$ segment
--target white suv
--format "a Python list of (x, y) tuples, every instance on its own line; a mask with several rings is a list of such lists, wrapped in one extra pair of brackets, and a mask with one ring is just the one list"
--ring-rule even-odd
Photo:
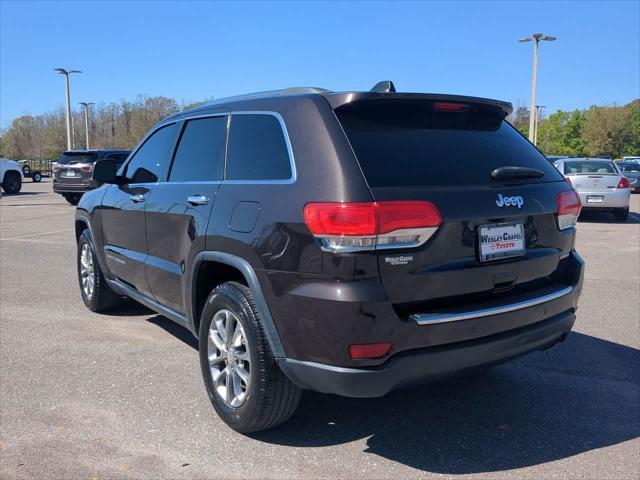
[(22, 170), (17, 162), (12, 160), (0, 159), (0, 184), (4, 192), (11, 194), (17, 193), (21, 190), (23, 178), (23, 174)]

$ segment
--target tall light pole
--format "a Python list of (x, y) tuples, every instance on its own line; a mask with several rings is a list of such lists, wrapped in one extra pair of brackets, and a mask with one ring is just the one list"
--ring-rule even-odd
[(535, 113), (535, 117), (534, 138), (534, 142), (533, 140), (534, 145), (537, 145), (538, 131), (538, 127), (539, 121), (542, 115), (542, 110), (547, 107), (543, 105), (536, 105)]
[(534, 53), (533, 66), (532, 87), (529, 126), (529, 140), (535, 144), (535, 135), (536, 97), (537, 70), (538, 56), (538, 46), (540, 41), (552, 41), (556, 40), (556, 37), (543, 35), (542, 33), (536, 33), (517, 41), (524, 42), (534, 41)]
[(88, 115), (89, 106), (95, 104), (92, 102), (79, 102), (79, 104), (83, 105), (84, 109), (85, 124), (86, 142), (86, 150), (89, 150), (90, 146), (89, 137), (89, 113)]
[(66, 92), (66, 120), (67, 142), (67, 149), (72, 150), (71, 129), (71, 119), (70, 98), (69, 79), (69, 75), (76, 73), (83, 73), (78, 70), (68, 70), (61, 68), (56, 68), (53, 70), (65, 76)]
[(542, 109), (547, 108), (545, 105), (536, 105), (536, 125), (534, 129), (533, 142), (534, 146), (538, 144), (538, 123), (540, 123), (540, 118), (542, 118)]

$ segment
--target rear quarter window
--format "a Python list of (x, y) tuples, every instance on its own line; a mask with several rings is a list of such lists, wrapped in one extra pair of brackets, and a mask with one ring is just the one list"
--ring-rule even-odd
[(544, 173), (544, 177), (523, 179), (518, 183), (528, 183), (563, 180), (561, 175), (545, 157), (504, 120), (504, 114), (495, 107), (472, 103), (467, 110), (461, 112), (435, 111), (433, 101), (409, 101), (395, 100), (360, 102), (345, 105), (336, 110), (336, 114), (350, 142), (369, 185), (373, 187), (420, 187), (480, 185), (500, 183), (489, 176), (493, 170), (505, 166), (520, 166), (538, 169)]
[(268, 114), (232, 114), (227, 150), (226, 173), (225, 178), (229, 180), (262, 181), (287, 180), (293, 177), (290, 158), (283, 130), (279, 120), (275, 116)]

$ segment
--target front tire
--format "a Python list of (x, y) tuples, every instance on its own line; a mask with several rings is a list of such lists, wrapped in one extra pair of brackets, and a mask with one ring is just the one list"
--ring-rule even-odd
[(77, 267), (78, 277), (82, 300), (88, 309), (94, 312), (101, 312), (111, 309), (120, 303), (122, 297), (113, 292), (107, 283), (102, 272), (94, 251), (87, 229), (81, 235), (78, 242), (77, 253)]
[(207, 392), (215, 410), (225, 423), (237, 432), (246, 433), (273, 428), (289, 419), (296, 409), (301, 397), (301, 389), (292, 383), (277, 366), (260, 321), (250, 289), (236, 282), (229, 282), (218, 286), (209, 295), (201, 316), (199, 336), (199, 349), (202, 374)]
[(629, 213), (629, 207), (625, 207), (627, 208), (622, 208), (614, 210), (614, 216), (616, 220), (621, 221), (625, 221), (628, 219)]
[(16, 194), (20, 192), (22, 185), (22, 181), (21, 177), (19, 173), (15, 171), (7, 171), (5, 174), (4, 180), (2, 183), (2, 187), (6, 193), (11, 194)]
[(42, 179), (42, 175), (41, 172), (37, 171), (31, 175), (32, 181), (36, 183), (40, 183)]

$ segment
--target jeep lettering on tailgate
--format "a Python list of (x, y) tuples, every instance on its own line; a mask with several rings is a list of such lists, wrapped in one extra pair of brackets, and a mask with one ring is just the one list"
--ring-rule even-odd
[(520, 196), (512, 196), (508, 197), (501, 195), (503, 194), (498, 194), (498, 198), (496, 201), (496, 205), (499, 207), (503, 207), (516, 206), (520, 209), (523, 206), (524, 202), (523, 198)]

